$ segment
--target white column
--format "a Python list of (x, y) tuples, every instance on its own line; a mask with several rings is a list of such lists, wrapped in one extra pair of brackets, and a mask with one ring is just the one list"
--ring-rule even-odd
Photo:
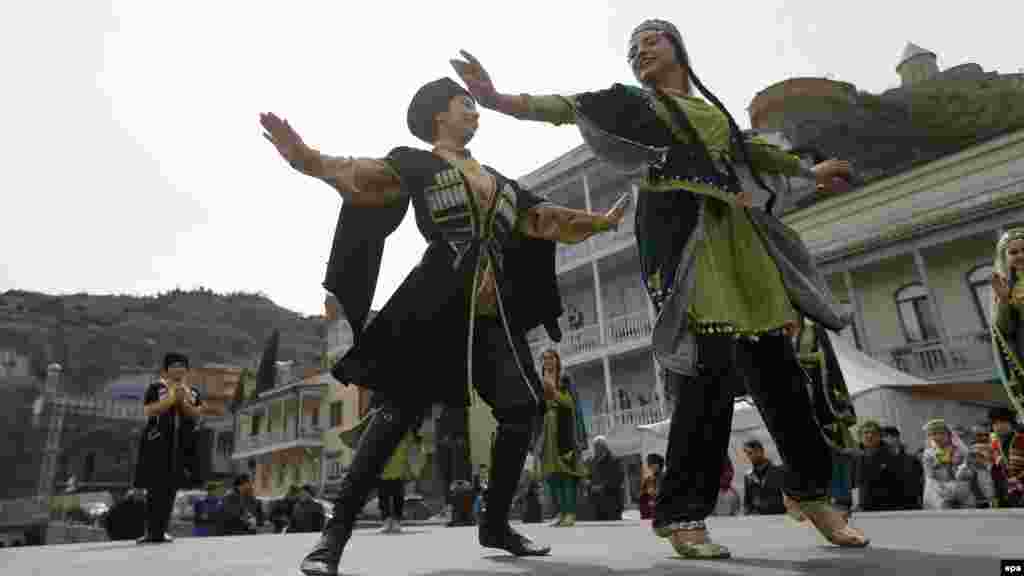
[(655, 380), (655, 391), (660, 412), (663, 418), (667, 416), (665, 395), (664, 388), (664, 382), (661, 371), (657, 362), (654, 358), (652, 353), (652, 362)]
[(600, 343), (606, 346), (609, 342), (606, 333), (606, 326), (607, 320), (605, 316), (603, 304), (603, 296), (601, 288), (600, 274), (598, 268), (598, 261), (595, 259), (591, 261), (592, 273), (593, 277), (594, 295), (596, 307), (596, 313), (598, 317), (598, 322), (600, 333)]
[(602, 364), (606, 397), (606, 406), (608, 415), (610, 419), (615, 407), (612, 391), (610, 361), (609, 356), (605, 355), (601, 357)]
[(584, 193), (585, 207), (587, 211), (592, 211), (592, 204), (590, 194), (589, 185), (589, 181), (585, 170), (581, 170), (581, 180), (583, 185)]
[(867, 336), (867, 328), (865, 324), (862, 305), (859, 296), (855, 290), (851, 271), (847, 269), (842, 272), (844, 283), (846, 286), (848, 297), (853, 307), (855, 324), (854, 328), (858, 341), (863, 348), (864, 353), (870, 355), (871, 351), (870, 341)]

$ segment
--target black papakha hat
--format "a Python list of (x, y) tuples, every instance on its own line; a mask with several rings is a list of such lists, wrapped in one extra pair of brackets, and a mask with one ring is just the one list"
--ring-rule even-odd
[(409, 106), (407, 114), (407, 125), (412, 134), (427, 143), (434, 143), (434, 115), (448, 110), (450, 100), (456, 96), (468, 96), (472, 97), (466, 89), (448, 77), (444, 77), (423, 85), (415, 94)]
[(189, 368), (189, 361), (187, 356), (180, 353), (173, 352), (165, 355), (163, 365), (165, 371), (175, 364), (184, 364), (185, 368)]

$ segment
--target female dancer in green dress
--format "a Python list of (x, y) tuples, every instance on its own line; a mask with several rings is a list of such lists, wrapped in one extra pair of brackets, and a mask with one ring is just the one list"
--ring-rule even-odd
[[(842, 546), (866, 546), (868, 539), (827, 502), (833, 449), (824, 434), (788, 335), (794, 333), (800, 314), (836, 331), (845, 325), (823, 279), (798, 236), (770, 214), (775, 194), (765, 210), (751, 207), (751, 192), (742, 190), (735, 166), (746, 163), (759, 185), (767, 189), (759, 172), (813, 177), (822, 193), (832, 190), (838, 179), (849, 175), (849, 164), (832, 159), (805, 171), (797, 158), (759, 140), (745, 137), (716, 97), (704, 88), (694, 73), (677, 28), (669, 22), (649, 19), (634, 30), (629, 42), (628, 62), (643, 87), (614, 85), (609, 89), (567, 97), (500, 94), (479, 62), (467, 53), (451, 63), (481, 105), (521, 119), (576, 125), (598, 158), (623, 169), (648, 168), (638, 201), (635, 232), (640, 253), (642, 280), (659, 314), (651, 341), (655, 356), (666, 373), (666, 385), (679, 389), (672, 420), (664, 482), (658, 496), (653, 527), (656, 535), (669, 538), (682, 557), (728, 558), (729, 550), (710, 541), (704, 521), (716, 504), (722, 462), (728, 446), (734, 398), (748, 389), (778, 446), (787, 469), (786, 495), (829, 541)], [(694, 85), (712, 104), (692, 95)]]

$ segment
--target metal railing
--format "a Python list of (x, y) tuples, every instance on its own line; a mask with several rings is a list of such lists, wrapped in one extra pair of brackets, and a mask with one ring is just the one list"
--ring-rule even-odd
[(995, 369), (990, 332), (986, 330), (969, 332), (951, 337), (945, 345), (940, 341), (912, 344), (884, 349), (873, 353), (873, 357), (897, 369), (925, 379), (935, 379), (953, 376), (957, 374)]
[(561, 341), (557, 345), (546, 337), (529, 343), (531, 352), (539, 370), (541, 353), (550, 348), (555, 347), (564, 361), (582, 353), (590, 352), (600, 349), (603, 345), (599, 324), (591, 324), (578, 329), (564, 332)]
[[(600, 325), (596, 323), (585, 326), (579, 329), (566, 331), (556, 349), (564, 361), (570, 360), (576, 355), (593, 352), (606, 346), (633, 341), (648, 341), (652, 332), (652, 324), (647, 309), (609, 318), (605, 327), (605, 338), (601, 338)], [(539, 363), (542, 352), (554, 346), (553, 342), (545, 337), (529, 342), (532, 357)]]
[(576, 244), (559, 244), (556, 253), (556, 269), (560, 269), (579, 260), (589, 257), (593, 252), (590, 240), (586, 240)]
[(235, 448), (235, 452), (246, 452), (266, 448), (273, 448), (274, 446), (299, 440), (322, 442), (323, 428), (315, 426), (303, 426), (297, 428), (293, 426), (286, 429), (278, 429), (251, 436), (243, 435), (238, 441)]
[(629, 244), (634, 241), (635, 215), (632, 203), (627, 210), (618, 229), (614, 231), (610, 231), (595, 235), (591, 238), (592, 247), (596, 252), (613, 246)]
[(653, 424), (662, 421), (669, 416), (666, 412), (661, 410), (660, 406), (654, 403), (626, 410), (617, 410), (610, 413), (595, 414), (591, 420), (590, 430), (593, 435), (606, 435), (621, 427), (633, 431), (637, 426)]
[(625, 342), (635, 340), (642, 340), (650, 338), (652, 331), (652, 326), (648, 310), (644, 310), (614, 317), (609, 319), (606, 326), (607, 336), (607, 340), (609, 344)]

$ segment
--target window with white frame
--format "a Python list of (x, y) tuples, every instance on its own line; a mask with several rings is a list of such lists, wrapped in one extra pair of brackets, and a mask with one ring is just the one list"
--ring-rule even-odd
[(925, 287), (919, 283), (912, 283), (900, 289), (895, 296), (898, 314), (907, 343), (912, 343), (933, 341), (939, 338), (937, 324), (933, 315), (930, 301)]
[(984, 328), (988, 329), (991, 325), (991, 308), (993, 297), (991, 282), (991, 278), (994, 269), (992, 264), (990, 263), (976, 267), (968, 273), (967, 279), (971, 294), (977, 309)]

